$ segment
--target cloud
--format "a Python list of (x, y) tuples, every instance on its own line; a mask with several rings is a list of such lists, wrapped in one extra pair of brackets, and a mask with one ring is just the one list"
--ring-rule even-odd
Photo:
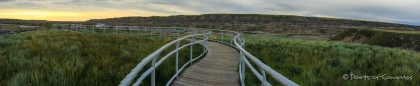
[(15, 3), (14, 5), (20, 7), (33, 7), (42, 6), (35, 3), (25, 2), (17, 2), (19, 3)]
[(7, 2), (12, 1), (14, 0), (0, 0), (0, 2)]
[(51, 4), (75, 4), (83, 1), (79, 0), (71, 0), (73, 1), (60, 2), (54, 2)]
[(377, 21), (409, 24), (420, 25), (420, 11), (417, 11), (420, 5), (420, 0), (0, 0), (0, 10), (9, 10), (14, 9), (27, 10), (50, 11), (54, 12), (59, 11), (63, 11), (85, 13), (90, 13), (99, 12), (103, 13), (112, 12), (117, 12), (110, 16), (116, 15), (121, 16), (125, 15), (130, 16), (144, 16), (159, 15), (164, 16), (177, 14), (180, 15), (192, 15), (214, 13), (241, 13), (264, 14), (282, 14), (291, 15), (312, 16), (333, 17), (338, 18), (355, 19)]

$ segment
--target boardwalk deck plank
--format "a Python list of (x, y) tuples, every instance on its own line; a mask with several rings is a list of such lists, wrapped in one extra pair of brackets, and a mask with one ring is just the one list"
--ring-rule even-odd
[(172, 86), (239, 86), (239, 75), (237, 71), (239, 60), (239, 52), (233, 48), (223, 44), (215, 42), (208, 42), (208, 46), (209, 50), (206, 56), (202, 59), (197, 62), (198, 63), (193, 63), (193, 65), (187, 68), (172, 84)]

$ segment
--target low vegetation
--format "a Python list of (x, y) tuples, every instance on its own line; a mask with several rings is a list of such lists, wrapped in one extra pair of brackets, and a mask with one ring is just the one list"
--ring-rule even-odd
[[(420, 84), (420, 78), (417, 78), (420, 71), (420, 54), (413, 51), (403, 50), (378, 46), (374, 46), (366, 44), (335, 42), (307, 41), (294, 39), (272, 38), (251, 37), (247, 37), (245, 49), (272, 68), (276, 71), (298, 84), (305, 86), (309, 85), (316, 86), (342, 86), (346, 85), (359, 86), (389, 85), (396, 86), (407, 86)], [(246, 81), (247, 85), (254, 85), (256, 86), (261, 85), (259, 80), (248, 70), (246, 72)], [(363, 78), (350, 80), (351, 74), (359, 76), (376, 76), (386, 74), (383, 78), (379, 77), (377, 80), (372, 78), (369, 80)], [(274, 86), (279, 86), (280, 84), (268, 76), (268, 80)], [(411, 76), (411, 78), (395, 78), (399, 76)], [(343, 79), (343, 75), (348, 74), (348, 80)], [(394, 78), (392, 79), (384, 80), (389, 76)]]
[(344, 31), (337, 34), (337, 35), (330, 39), (332, 41), (342, 41), (351, 42), (366, 43), (366, 44), (382, 46), (386, 47), (399, 48), (413, 50), (420, 51), (420, 31), (404, 31), (376, 29), (361, 29), (351, 28), (353, 29), (348, 29)]
[[(0, 86), (24, 86), (28, 85), (41, 86), (113, 86), (117, 86), (124, 77), (145, 57), (173, 39), (169, 38), (149, 38), (132, 36), (112, 35), (107, 35), (84, 33), (73, 32), (61, 30), (44, 30), (46, 31), (26, 32), (10, 35), (6, 35), (0, 36)], [(164, 85), (175, 72), (175, 58), (171, 57), (160, 65), (156, 72), (157, 82), (166, 82), (164, 83), (157, 83), (157, 85)], [(188, 54), (180, 54), (180, 66), (189, 60), (189, 47), (180, 51), (180, 53), (188, 53)], [(194, 56), (198, 56), (202, 52), (202, 48), (196, 45), (194, 51)], [(150, 86), (150, 77), (144, 80), (142, 85), (146, 86)], [(171, 48), (163, 52), (164, 54), (174, 49), (173, 45)], [(188, 41), (183, 41), (182, 44), (188, 43)], [(144, 68), (149, 68), (150, 64)]]

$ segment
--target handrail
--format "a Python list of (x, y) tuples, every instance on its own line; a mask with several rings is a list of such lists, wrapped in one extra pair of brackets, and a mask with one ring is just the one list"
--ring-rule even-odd
[[(165, 45), (148, 56), (141, 61), (126, 77), (126, 78), (122, 80), (120, 86), (127, 86), (131, 84), (131, 80), (132, 80), (136, 77), (138, 72), (140, 72), (143, 67), (149, 62), (152, 60), (154, 61), (152, 62), (156, 62), (157, 56), (160, 55), (161, 52), (172, 45), (173, 44), (180, 42), (185, 39), (190, 38), (188, 37), (193, 37), (201, 35), (206, 35), (212, 33), (210, 32), (211, 33), (201, 34), (191, 35), (180, 38), (169, 43)], [(143, 78), (144, 79), (149, 74), (156, 69), (154, 68), (158, 66), (159, 66), (161, 62), (174, 53), (174, 51), (178, 51), (183, 48), (189, 45), (196, 44), (201, 42), (205, 42), (207, 40), (201, 40), (203, 41), (199, 41), (187, 44), (181, 47), (180, 47), (168, 54), (164, 57), (157, 63), (152, 64), (152, 66), (153, 67), (149, 68), (148, 72), (143, 73), (143, 74), (140, 79), (136, 81), (134, 85), (136, 86), (140, 84)], [(185, 64), (192, 63), (193, 60), (190, 61)]]
[[(112, 34), (119, 34), (117, 30), (130, 30), (129, 34), (132, 34), (132, 31), (137, 31), (137, 35), (148, 35), (152, 36), (155, 35), (159, 35), (158, 37), (166, 36), (175, 37), (181, 37), (163, 46), (142, 60), (121, 82), (120, 86), (127, 86), (131, 84), (131, 82), (143, 68), (147, 63), (152, 62), (152, 66), (141, 75), (133, 85), (135, 86), (140, 85), (142, 80), (146, 78), (148, 75), (152, 74), (151, 86), (155, 86), (155, 71), (156, 67), (160, 65), (166, 59), (173, 54), (176, 53), (176, 72), (166, 84), (168, 86), (177, 78), (179, 74), (185, 67), (204, 55), (207, 51), (207, 41), (213, 41), (225, 44), (231, 46), (235, 48), (240, 52), (240, 56), (239, 71), (241, 85), (245, 86), (245, 67), (248, 67), (255, 76), (261, 81), (263, 85), (267, 86), (271, 86), (271, 84), (267, 82), (266, 74), (270, 75), (277, 81), (284, 85), (291, 86), (297, 86), (297, 84), (275, 71), (265, 64), (263, 63), (254, 56), (244, 49), (245, 43), (245, 37), (241, 33), (227, 30), (209, 29), (186, 28), (180, 27), (153, 27), (131, 26), (111, 26), (97, 27), (94, 25), (63, 24), (62, 24), (53, 24), (53, 28), (58, 28), (69, 29), (77, 31), (82, 31), (81, 29), (91, 28), (93, 33), (97, 33), (99, 32), (93, 30), (103, 30), (99, 33), (106, 33), (106, 30), (112, 30)], [(180, 68), (178, 68), (178, 51), (183, 48), (188, 47), (186, 46), (190, 46), (190, 60), (186, 63)], [(192, 56), (192, 44), (201, 44), (204, 48), (202, 54), (197, 57), (193, 59)], [(177, 42), (176, 49), (167, 54), (158, 61), (156, 61), (161, 52), (169, 47)], [(186, 44), (180, 47), (179, 45), (181, 41), (186, 39), (190, 39), (191, 43)], [(261, 73), (258, 72), (251, 64), (248, 59), (252, 61), (259, 69)], [(209, 35), (215, 35), (217, 39), (209, 38)], [(199, 40), (194, 42), (197, 36), (201, 37)], [(167, 32), (173, 33), (172, 35), (168, 35)], [(152, 33), (154, 32), (159, 32), (159, 34)]]
[[(245, 39), (243, 35), (237, 32), (233, 31), (223, 30), (218, 30), (222, 32), (217, 33), (213, 32), (212, 34), (218, 34), (224, 36), (230, 36), (234, 38), (230, 39), (230, 40), (234, 42), (228, 43), (224, 41), (216, 40), (216, 42), (220, 42), (231, 46), (239, 50), (240, 54), (239, 74), (240, 76), (241, 85), (246, 85), (244, 84), (245, 80), (245, 67), (247, 66), (256, 77), (261, 81), (264, 86), (271, 86), (271, 84), (267, 82), (266, 75), (266, 74), (270, 75), (277, 81), (284, 85), (289, 86), (298, 86), (298, 84), (297, 84), (275, 71), (271, 68), (270, 67), (263, 63), (254, 56), (244, 49)], [(258, 73), (256, 69), (254, 68), (248, 60), (249, 59), (260, 69), (261, 73)], [(231, 34), (226, 34), (226, 32), (228, 32)], [(225, 39), (220, 39), (223, 40)]]

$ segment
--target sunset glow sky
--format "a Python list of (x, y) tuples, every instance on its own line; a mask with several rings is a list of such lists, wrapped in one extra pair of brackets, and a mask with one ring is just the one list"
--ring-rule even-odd
[(312, 16), (341, 18), (388, 22), (395, 23), (399, 23), (415, 25), (420, 25), (420, 0), (0, 0), (0, 18), (27, 19), (47, 20), (58, 21), (85, 21), (91, 19), (98, 19), (131, 16), (151, 16), (188, 15), (194, 15), (216, 13), (249, 14), (264, 14), (287, 15)]

